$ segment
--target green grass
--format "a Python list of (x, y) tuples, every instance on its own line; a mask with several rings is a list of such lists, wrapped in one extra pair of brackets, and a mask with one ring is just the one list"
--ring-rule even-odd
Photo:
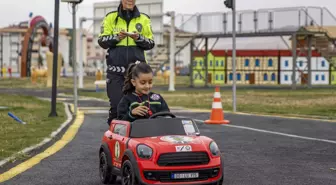
[[(0, 79), (0, 88), (26, 88), (33, 89), (31, 88), (38, 89), (49, 89), (52, 87), (47, 87), (47, 78), (45, 77), (39, 77), (37, 80), (36, 84), (32, 84), (31, 78), (10, 78)], [(73, 89), (73, 83), (74, 85), (73, 77), (61, 77), (59, 80), (59, 84), (58, 88), (61, 89)], [(94, 83), (97, 77), (93, 76), (87, 77), (87, 76), (83, 78), (83, 82), (84, 88), (89, 88), (94, 89), (95, 87)], [(182, 85), (189, 84), (189, 80), (188, 77), (182, 76), (177, 76), (176, 79), (176, 85), (178, 86)], [(161, 77), (154, 77), (154, 81), (155, 85), (168, 85), (169, 81), (169, 78), (165, 79)], [(103, 77), (103, 80), (105, 80), (105, 77)], [(78, 79), (77, 82), (78, 84)]]
[[(47, 78), (45, 77), (40, 77), (42, 78), (38, 78), (36, 83), (34, 85), (32, 82), (30, 78), (13, 78), (1, 79), (0, 82), (0, 88), (26, 88), (33, 89), (49, 89), (52, 87), (47, 87)], [(59, 80), (59, 84), (58, 88), (63, 89), (72, 89), (73, 87), (73, 78), (71, 77), (61, 77)], [(95, 77), (85, 77), (83, 82), (85, 87), (88, 88), (94, 88), (94, 85)]]
[[(247, 90), (237, 89), (237, 111), (241, 112), (250, 113), (277, 114), (290, 116), (311, 117), (322, 117), (328, 119), (336, 119), (336, 88), (331, 89), (317, 89), (283, 90), (278, 90), (274, 89), (270, 90)], [(156, 91), (160, 93), (165, 99), (170, 107), (175, 106), (190, 108), (195, 108), (211, 110), (211, 107), (213, 99), (213, 89), (207, 90), (198, 90), (179, 91), (173, 92)], [(232, 90), (226, 90), (221, 92), (222, 103), (225, 111), (232, 111)], [(87, 96), (105, 99), (107, 102), (106, 92), (79, 92), (79, 95), (83, 96)]]
[[(0, 106), (6, 106), (10, 108), (6, 110), (0, 110), (0, 156), (0, 160), (8, 157), (22, 150), (27, 147), (37, 144), (47, 137), (61, 125), (67, 118), (64, 109), (64, 105), (61, 103), (57, 103), (57, 109), (58, 117), (48, 117), (50, 110), (50, 102), (46, 101), (40, 100), (34, 97), (16, 95), (0, 94)], [(10, 112), (28, 124), (24, 125), (17, 122), (12, 118), (8, 115), (8, 112)], [(26, 156), (21, 154), (16, 157), (22, 158)]]

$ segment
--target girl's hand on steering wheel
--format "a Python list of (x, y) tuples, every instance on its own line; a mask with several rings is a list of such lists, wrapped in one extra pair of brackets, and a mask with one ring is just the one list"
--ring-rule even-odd
[(137, 106), (139, 107), (134, 108), (131, 113), (132, 113), (132, 115), (144, 116), (147, 115), (149, 108), (145, 106)]

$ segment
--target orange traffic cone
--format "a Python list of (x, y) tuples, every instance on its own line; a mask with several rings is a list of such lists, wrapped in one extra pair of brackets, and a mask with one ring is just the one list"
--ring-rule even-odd
[(224, 120), (224, 114), (222, 106), (221, 97), (220, 93), (219, 88), (220, 87), (216, 86), (215, 93), (214, 92), (214, 97), (212, 105), (212, 110), (210, 118), (210, 120), (206, 120), (205, 123), (212, 124), (227, 124), (231, 122), (228, 120)]

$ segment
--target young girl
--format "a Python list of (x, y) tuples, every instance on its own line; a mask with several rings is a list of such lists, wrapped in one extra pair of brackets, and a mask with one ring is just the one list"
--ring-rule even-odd
[(168, 106), (162, 96), (158, 94), (151, 92), (153, 77), (153, 72), (151, 68), (147, 63), (141, 62), (136, 62), (135, 64), (131, 64), (128, 69), (123, 90), (124, 95), (118, 105), (117, 112), (118, 110), (118, 120), (126, 120), (131, 122), (137, 119), (142, 119), (150, 117), (153, 114), (158, 113), (156, 112), (170, 111)]

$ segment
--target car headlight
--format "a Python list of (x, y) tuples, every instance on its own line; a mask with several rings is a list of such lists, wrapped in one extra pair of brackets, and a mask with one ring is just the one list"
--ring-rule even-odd
[(147, 159), (151, 158), (151, 157), (153, 153), (152, 147), (151, 149), (149, 146), (143, 144), (139, 144), (137, 147), (137, 153), (140, 158)]
[(212, 155), (217, 156), (221, 153), (220, 152), (218, 145), (213, 141), (212, 141), (209, 146), (210, 150), (212, 154)]

